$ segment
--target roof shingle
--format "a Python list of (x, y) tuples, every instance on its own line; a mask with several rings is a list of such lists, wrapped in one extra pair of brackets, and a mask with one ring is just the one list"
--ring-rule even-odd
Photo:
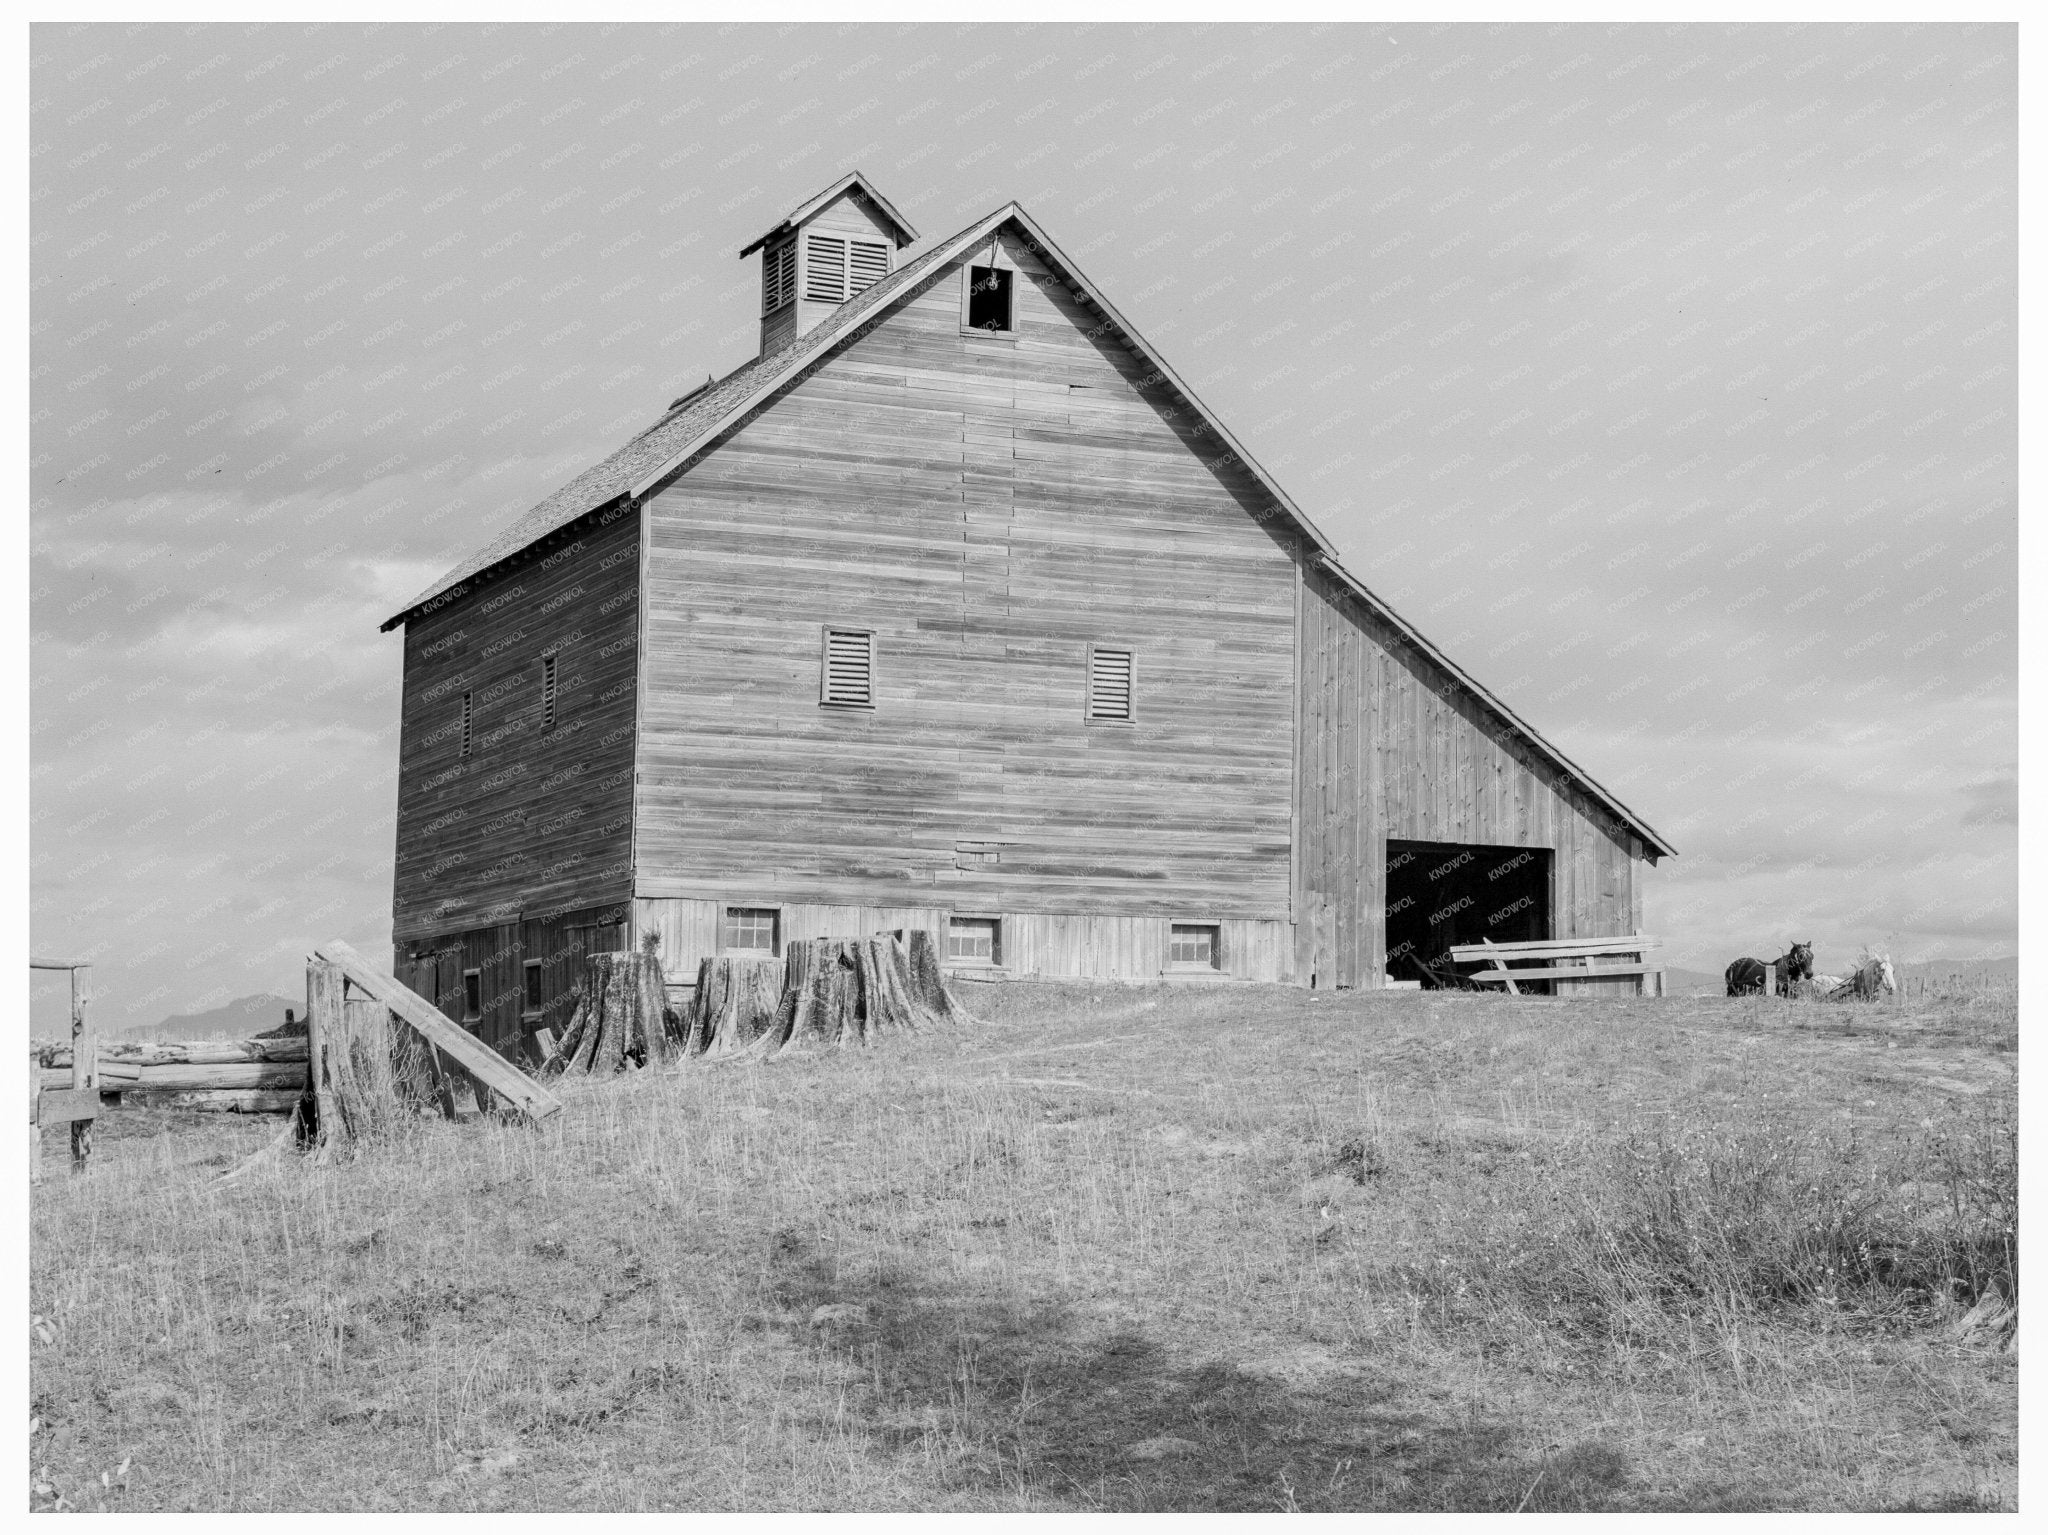
[(636, 483), (682, 451), (762, 385), (825, 348), (859, 322), (863, 315), (908, 288), (961, 238), (939, 244), (844, 303), (810, 331), (766, 356), (756, 357), (681, 404), (603, 460), (582, 472), (513, 522), (497, 536), (430, 586), (379, 627), (389, 631), (429, 604), (554, 531), (630, 491)]

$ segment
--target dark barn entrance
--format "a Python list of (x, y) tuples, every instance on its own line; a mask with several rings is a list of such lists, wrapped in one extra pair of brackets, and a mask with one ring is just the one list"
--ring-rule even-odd
[(1386, 973), (1390, 979), (1420, 979), (1431, 984), (1416, 959), (1435, 965), (1452, 945), (1535, 941), (1551, 938), (1551, 849), (1389, 839), (1386, 845)]

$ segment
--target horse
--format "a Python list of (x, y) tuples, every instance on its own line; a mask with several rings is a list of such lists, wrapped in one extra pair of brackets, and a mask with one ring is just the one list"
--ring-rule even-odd
[(1813, 973), (1813, 947), (1810, 941), (1805, 943), (1793, 942), (1780, 964), (1778, 991), (1781, 996), (1793, 996), (1799, 982), (1812, 979)]
[(1726, 994), (1731, 997), (1764, 994), (1768, 967), (1779, 967), (1777, 993), (1789, 997), (1796, 982), (1812, 977), (1813, 948), (1810, 942), (1800, 943), (1794, 942), (1785, 955), (1767, 962), (1745, 957), (1732, 962), (1725, 971)]
[(1889, 957), (1881, 953), (1867, 953), (1853, 974), (1829, 993), (1830, 1000), (1874, 1000), (1880, 997), (1897, 995), (1896, 975)]
[(1766, 986), (1766, 967), (1764, 963), (1753, 958), (1744, 957), (1730, 963), (1725, 972), (1726, 994), (1730, 997), (1763, 994)]

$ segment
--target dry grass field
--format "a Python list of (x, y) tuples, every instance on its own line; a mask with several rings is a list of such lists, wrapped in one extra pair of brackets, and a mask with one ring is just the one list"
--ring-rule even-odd
[(277, 1128), (114, 1111), (88, 1178), (55, 1174), (34, 1195), (31, 1501), (90, 1509), (1665, 1509), (2011, 1509), (2015, 1503), (2017, 1352), (1964, 1316), (1984, 1293), (2014, 1295), (2016, 996), (1984, 993), (1864, 1006), (1684, 999), (1581, 1001), (1238, 987), (1126, 989), (1013, 985), (965, 990), (976, 1027), (850, 1054), (573, 1087), (551, 1126), (421, 1124), (416, 1138), (336, 1169), (284, 1161), (224, 1187), (211, 1180)]

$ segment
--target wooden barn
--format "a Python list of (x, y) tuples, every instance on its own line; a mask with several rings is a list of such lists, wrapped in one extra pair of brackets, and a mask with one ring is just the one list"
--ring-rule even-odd
[(740, 254), (761, 259), (760, 355), (671, 405), (657, 422), (534, 508), (383, 625), (405, 630), (394, 923), (398, 971), (508, 1052), (548, 1020), (580, 954), (657, 939), (668, 976), (687, 985), (704, 955), (777, 951), (792, 939), (926, 926), (954, 965), (1011, 977), (1239, 979), (1374, 988), (1455, 943), (1631, 934), (1642, 917), (1638, 866), (1673, 852), (1666, 841), (1349, 575), (1327, 539), (1024, 209), (1012, 203), (910, 256), (916, 231), (857, 173), (803, 203)]

